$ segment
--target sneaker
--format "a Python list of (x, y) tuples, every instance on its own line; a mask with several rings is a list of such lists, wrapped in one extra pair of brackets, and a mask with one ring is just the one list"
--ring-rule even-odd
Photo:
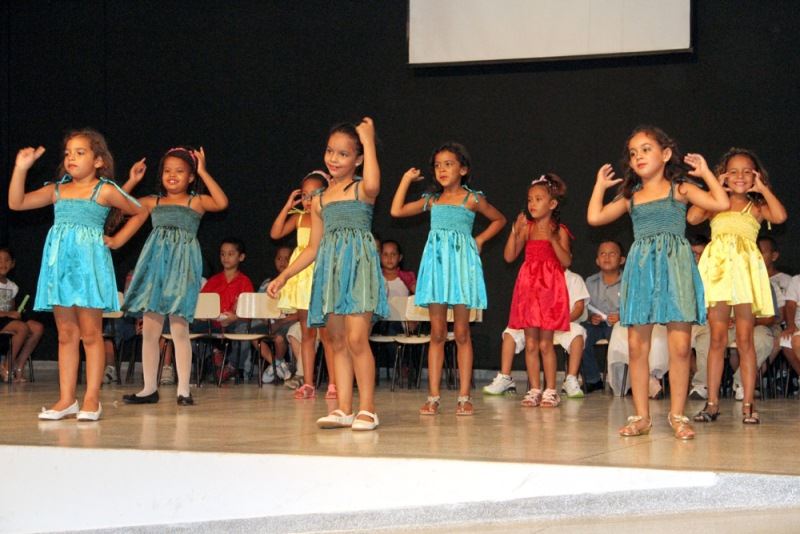
[(284, 380), (288, 379), (292, 375), (288, 365), (285, 360), (280, 360), (275, 367), (275, 373), (279, 379)]
[(284, 382), (285, 386), (291, 389), (296, 389), (301, 386), (304, 382), (302, 375), (295, 375)]
[(692, 387), (689, 396), (690, 400), (707, 400), (708, 397), (707, 392), (707, 386), (696, 385)]
[(580, 386), (576, 377), (572, 375), (567, 375), (562, 386), (562, 390), (566, 393), (566, 397), (575, 399), (578, 398), (583, 398), (584, 394)]
[(275, 379), (275, 369), (273, 364), (269, 364), (263, 373), (261, 378), (263, 383), (272, 383)]
[(513, 379), (510, 375), (505, 375), (499, 372), (490, 385), (488, 385), (482, 388), (483, 394), (493, 395), (516, 394), (516, 388)]
[(116, 368), (112, 365), (105, 366), (106, 367), (103, 379), (103, 384), (111, 384), (117, 381), (117, 375)]
[(173, 366), (169, 365), (162, 366), (160, 385), (166, 386), (175, 384), (175, 374)]
[(735, 384), (734, 386), (735, 396), (735, 400), (738, 401), (743, 401), (744, 397), (744, 391), (743, 387), (739, 384)]

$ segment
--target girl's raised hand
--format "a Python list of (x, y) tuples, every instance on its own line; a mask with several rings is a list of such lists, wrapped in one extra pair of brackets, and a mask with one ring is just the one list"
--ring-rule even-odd
[(206, 172), (206, 158), (203, 147), (200, 147), (199, 150), (193, 150), (192, 153), (195, 157), (197, 161), (197, 168), (198, 174)]
[(526, 231), (528, 223), (528, 220), (524, 212), (520, 212), (517, 217), (512, 228), (515, 235), (518, 238), (522, 237), (522, 238), (526, 237)]
[(604, 191), (623, 181), (623, 178), (615, 178), (615, 173), (611, 164), (607, 163), (600, 167), (597, 173), (596, 182), (596, 186), (600, 186)]
[(768, 189), (767, 185), (763, 181), (759, 172), (754, 170), (753, 172), (754, 176), (754, 184), (747, 192), (757, 193), (763, 195), (764, 191)]
[(290, 194), (287, 200), (287, 206), (292, 207), (296, 206), (302, 202), (302, 189), (294, 189)]
[(373, 120), (369, 117), (364, 117), (360, 123), (356, 126), (356, 130), (362, 143), (365, 144), (369, 142), (373, 142), (375, 133), (374, 124)]
[(694, 153), (688, 153), (684, 158), (684, 162), (692, 168), (692, 169), (688, 171), (688, 174), (695, 177), (701, 177), (710, 171), (710, 170), (705, 159), (702, 155)]
[(129, 180), (133, 182), (134, 184), (138, 184), (143, 178), (145, 174), (146, 170), (145, 158), (142, 159), (133, 164), (129, 172)]
[(402, 177), (401, 181), (405, 181), (409, 183), (422, 180), (424, 178), (422, 175), (420, 170), (416, 168), (411, 168), (406, 171)]
[(15, 165), (25, 171), (29, 170), (33, 165), (45, 152), (45, 148), (41, 146), (37, 147), (38, 148), (27, 147), (20, 150), (17, 155)]

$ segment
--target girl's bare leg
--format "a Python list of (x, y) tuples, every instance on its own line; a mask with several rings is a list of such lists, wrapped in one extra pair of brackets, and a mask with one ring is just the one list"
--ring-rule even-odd
[(50, 408), (54, 410), (64, 410), (75, 402), (79, 359), (80, 330), (75, 307), (68, 307), (54, 306), (53, 311), (58, 333), (58, 359), (60, 394), (60, 399)]
[(754, 396), (756, 377), (756, 365), (757, 359), (754, 342), (754, 335), (755, 319), (752, 312), (752, 307), (749, 303), (734, 306), (736, 340), (737, 350), (739, 354), (739, 363), (741, 371), (741, 378), (744, 391), (744, 397), (743, 402), (752, 404), (754, 401)]
[(649, 354), (653, 325), (633, 325), (628, 328), (629, 354), (629, 372), (634, 405), (637, 415), (649, 420)]
[[(728, 329), (730, 317), (730, 307), (722, 302), (708, 309), (708, 318), (710, 337), (707, 368), (708, 402), (715, 405), (719, 405), (719, 395), (724, 363), (724, 356), (728, 343)], [(669, 374), (672, 375), (672, 369)]]
[[(375, 386), (375, 363), (369, 342), (369, 335), (372, 325), (372, 312), (344, 316), (345, 323), (347, 351), (350, 362), (350, 369), (354, 372), (358, 387), (359, 395), (359, 410), (365, 410), (375, 414), (374, 394)], [(371, 422), (371, 418), (364, 416), (358, 418)], [(337, 366), (337, 377), (342, 376), (338, 373), (342, 367)]]
[(99, 407), (99, 395), (105, 368), (105, 353), (102, 335), (102, 310), (93, 308), (86, 308), (74, 307), (86, 358), (86, 389), (81, 409), (85, 411), (97, 411)]
[(335, 371), (337, 378), (338, 408), (347, 415), (353, 413), (353, 362), (348, 350), (348, 334), (346, 327), (345, 316), (341, 315), (329, 314), (326, 325), (327, 333), (335, 364)]
[(440, 386), (444, 356), (444, 346), (447, 336), (447, 306), (442, 304), (429, 304), (429, 313), (431, 325), (431, 337), (429, 345), (428, 358), (429, 386), (429, 395), (433, 397), (440, 397)]
[(669, 379), (671, 392), (670, 397), (670, 413), (674, 415), (684, 415), (685, 406), (688, 393), (690, 376), (691, 324), (686, 322), (674, 322), (667, 325), (669, 354)]
[(539, 328), (529, 328), (524, 329), (525, 337), (525, 352), (526, 370), (529, 384), (531, 388), (541, 390), (541, 378), (539, 332)]
[(301, 330), (301, 355), (304, 373), (303, 377), (305, 385), (314, 386), (315, 382), (314, 378), (316, 350), (315, 352), (316, 328), (310, 328), (307, 324), (308, 310), (298, 310), (298, 319)]
[(318, 329), (319, 331), (320, 341), (323, 347), (324, 356), (329, 379), (329, 385), (333, 385), (336, 386), (336, 378), (335, 361), (332, 350), (329, 348), (330, 343), (328, 339), (327, 331), (325, 327), (322, 327)]
[(554, 332), (551, 330), (539, 330), (539, 346), (544, 372), (546, 389), (557, 389), (556, 381), (557, 365), (556, 357), (553, 344), (553, 336)]
[(457, 348), (457, 356), (460, 385), (459, 390), (459, 396), (469, 396), (471, 388), (473, 363), (474, 356), (469, 323), (469, 315), (470, 311), (463, 305), (458, 305), (454, 307), (454, 335)]

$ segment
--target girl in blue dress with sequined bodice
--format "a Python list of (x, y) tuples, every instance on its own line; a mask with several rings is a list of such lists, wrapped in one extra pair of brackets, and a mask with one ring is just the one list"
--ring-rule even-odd
[[(102, 135), (90, 129), (69, 132), (65, 138), (62, 164), (59, 169), (60, 180), (31, 192), (24, 192), (27, 172), (45, 151), (44, 147), (22, 149), (18, 153), (9, 188), (9, 207), (13, 210), (30, 210), (54, 204), (55, 220), (46, 238), (34, 307), (38, 311), (52, 311), (58, 331), (58, 353), (60, 398), (51, 408), (43, 408), (38, 419), (57, 420), (73, 416), (82, 421), (97, 421), (102, 413), (99, 395), (105, 364), (105, 355), (102, 336), (102, 315), (104, 311), (119, 311), (117, 288), (111, 255), (103, 240), (104, 225), (111, 209), (115, 208), (127, 215), (136, 215), (140, 209), (138, 204), (110, 180), (113, 176), (113, 158)], [(76, 396), (81, 340), (86, 354), (86, 391), (80, 408)]]
[[(365, 117), (358, 126), (343, 124), (335, 126), (329, 133), (324, 159), (331, 178), (328, 188), (314, 197), (311, 207), (311, 232), (308, 245), (287, 268), (270, 283), (266, 292), (275, 299), (287, 280), (315, 261), (308, 317), (309, 327), (325, 326), (334, 358), (338, 403), (338, 408), (316, 421), (320, 428), (351, 428), (355, 430), (374, 430), (380, 423), (374, 406), (375, 364), (369, 342), (369, 335), (373, 321), (388, 317), (388, 302), (378, 254), (371, 228), (374, 203), (380, 189), (380, 175), (375, 144), (375, 132), (372, 119)], [(353, 413), (353, 375), (358, 383), (360, 411)], [(357, 176), (356, 171), (363, 163), (363, 178)]]
[[(436, 149), (431, 158), (434, 191), (415, 201), (405, 202), (410, 183), (424, 179), (419, 169), (411, 168), (402, 177), (391, 206), (391, 216), (396, 217), (410, 217), (430, 210), (431, 225), (420, 266), (414, 303), (428, 308), (431, 322), (431, 335), (428, 358), (429, 366), (429, 396), (419, 412), (424, 415), (437, 415), (440, 403), (440, 385), (444, 355), (444, 344), (447, 338), (447, 308), (453, 308), (455, 338), (460, 382), (456, 415), (473, 415), (473, 408), (470, 398), (473, 352), (469, 327), (469, 309), (486, 309), (487, 299), (480, 254), (483, 244), (500, 232), (506, 221), (505, 217), (487, 201), (482, 193), (468, 188), (471, 164), (467, 149), (459, 143), (449, 142)], [(472, 231), (476, 211), (491, 221), (484, 231), (473, 238)]]
[[(189, 391), (192, 353), (189, 337), (189, 325), (192, 321), (201, 285), (202, 269), (202, 256), (196, 236), (204, 212), (218, 212), (227, 208), (228, 198), (206, 168), (206, 157), (202, 147), (198, 150), (186, 147), (176, 147), (168, 150), (161, 160), (159, 167), (162, 191), (157, 195), (141, 198), (142, 212), (132, 219), (113, 237), (106, 240), (110, 248), (115, 249), (125, 244), (150, 216), (154, 227), (145, 243), (134, 270), (133, 278), (126, 294), (123, 309), (127, 312), (143, 314), (142, 329), (142, 359), (144, 386), (140, 392), (122, 396), (126, 404), (151, 404), (159, 401), (158, 386), (159, 342), (165, 318), (169, 317), (171, 335), (173, 339), (178, 380), (177, 389), (177, 405), (192, 405), (194, 400)], [(143, 179), (146, 167), (142, 159), (132, 168), (131, 177), (124, 187), (129, 192)], [(200, 183), (198, 175), (209, 194), (198, 194)]]
[[(620, 436), (636, 436), (649, 433), (652, 427), (648, 396), (650, 339), (654, 324), (666, 324), (668, 333), (670, 381), (670, 410), (668, 421), (677, 439), (687, 440), (694, 438), (694, 431), (684, 413), (688, 389), (691, 324), (705, 323), (705, 308), (702, 283), (688, 241), (684, 238), (688, 202), (707, 210), (719, 211), (727, 209), (729, 203), (727, 195), (700, 154), (688, 154), (683, 160), (690, 168), (688, 175), (704, 179), (709, 191), (682, 180), (681, 159), (675, 142), (657, 127), (645, 126), (636, 128), (626, 142), (623, 162), (624, 178), (616, 178), (610, 163), (599, 168), (587, 212), (587, 221), (594, 226), (605, 225), (629, 212), (633, 222), (634, 241), (628, 254), (622, 279), (620, 295), (620, 323), (628, 327), (631, 386), (636, 414), (619, 430)], [(609, 203), (603, 204), (605, 191), (621, 182), (620, 193)]]

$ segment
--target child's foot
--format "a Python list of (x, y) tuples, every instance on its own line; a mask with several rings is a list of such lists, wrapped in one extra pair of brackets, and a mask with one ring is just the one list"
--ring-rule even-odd
[(285, 380), (291, 377), (291, 372), (285, 360), (280, 360), (275, 366), (275, 373), (278, 378), (282, 380)]
[(338, 398), (335, 384), (329, 384), (325, 395), (324, 398), (330, 400), (334, 400)]
[(541, 407), (545, 407), (552, 408), (557, 407), (560, 403), (560, 397), (555, 389), (546, 389), (542, 395), (541, 402)]
[(579, 398), (583, 398), (584, 394), (578, 382), (577, 378), (573, 375), (567, 375), (562, 386), (562, 390), (566, 393), (567, 398), (574, 399)]
[(317, 424), (320, 429), (332, 429), (350, 427), (353, 425), (354, 419), (355, 417), (353, 413), (349, 414), (345, 414), (342, 410), (336, 409), (326, 416), (322, 417), (317, 420)]
[(103, 384), (111, 384), (117, 381), (117, 375), (116, 368), (112, 365), (107, 365), (105, 369), (103, 380)]
[(439, 410), (440, 400), (440, 396), (428, 396), (426, 401), (420, 409), (419, 411), (420, 415), (437, 415)]
[(351, 428), (355, 431), (368, 431), (373, 430), (378, 427), (380, 423), (377, 414), (364, 410), (358, 412), (355, 420), (353, 420)]
[(471, 402), (471, 397), (468, 395), (464, 396), (459, 396), (457, 400), (457, 404), (456, 413), (457, 416), (472, 416), (474, 413), (474, 408)]
[(311, 399), (315, 398), (316, 394), (314, 387), (308, 384), (303, 384), (302, 386), (296, 389), (294, 394), (294, 398), (299, 400), (306, 399)]
[(526, 394), (524, 398), (520, 404), (524, 407), (536, 407), (540, 406), (542, 399), (542, 392), (540, 389), (532, 388)]
[(682, 440), (689, 440), (695, 438), (695, 433), (692, 426), (691, 426), (689, 418), (681, 414), (670, 414), (668, 416), (668, 421), (674, 433), (674, 438)]
[(649, 377), (648, 389), (649, 399), (659, 399), (663, 397), (662, 387), (660, 382), (654, 375)]
[(172, 365), (166, 365), (162, 367), (160, 383), (161, 386), (174, 385), (175, 383), (175, 374), (174, 369)]
[(9, 377), (9, 371), (6, 365), (5, 361), (1, 363), (0, 364), (0, 378), (3, 382), (7, 382)]
[(499, 395), (516, 393), (516, 387), (512, 377), (498, 372), (492, 383), (482, 388), (483, 394), (494, 395)]
[(275, 379), (275, 373), (273, 364), (269, 364), (263, 372), (261, 377), (262, 383), (267, 384), (271, 384)]
[(634, 437), (649, 434), (652, 428), (652, 422), (650, 417), (636, 416), (629, 416), (626, 425), (619, 429), (619, 435), (623, 437)]
[(16, 383), (25, 383), (29, 381), (24, 377), (23, 369), (17, 369), (15, 370), (14, 371), (13, 378), (13, 382)]

